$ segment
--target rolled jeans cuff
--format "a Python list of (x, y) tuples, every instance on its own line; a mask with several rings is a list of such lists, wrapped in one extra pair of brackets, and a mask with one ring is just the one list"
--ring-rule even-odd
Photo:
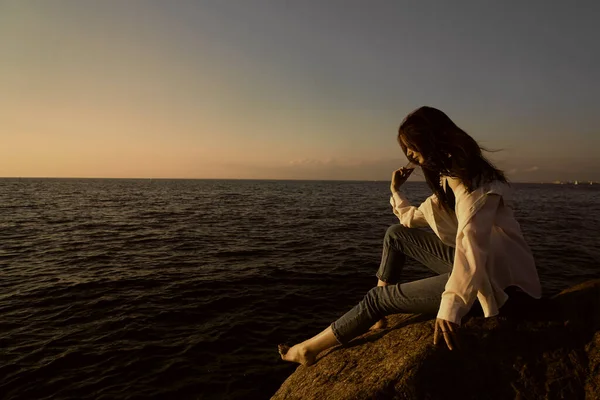
[(344, 345), (346, 344), (341, 337), (338, 332), (335, 326), (335, 322), (330, 325), (330, 326), (334, 335), (334, 336), (340, 345)]

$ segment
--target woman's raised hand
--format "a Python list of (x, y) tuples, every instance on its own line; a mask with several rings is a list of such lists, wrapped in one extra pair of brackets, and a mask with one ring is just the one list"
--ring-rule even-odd
[(392, 175), (391, 183), (390, 188), (393, 193), (398, 192), (402, 184), (407, 180), (410, 175), (414, 170), (414, 168), (403, 167), (394, 171)]

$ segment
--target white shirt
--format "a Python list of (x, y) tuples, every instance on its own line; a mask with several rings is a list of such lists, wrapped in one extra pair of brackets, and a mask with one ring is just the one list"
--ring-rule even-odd
[(426, 199), (418, 208), (411, 206), (407, 199), (399, 192), (394, 192), (390, 200), (394, 214), (398, 216), (401, 224), (407, 227), (421, 227), (430, 226), (443, 243), (456, 248), (452, 271), (445, 287), (437, 317), (458, 324), (477, 298), (481, 304), (485, 317), (497, 315), (500, 307), (504, 304), (508, 297), (503, 290), (509, 286), (517, 286), (534, 298), (541, 298), (541, 286), (531, 251), (524, 239), (520, 227), (513, 214), (510, 187), (502, 182), (494, 181), (483, 185), (469, 194), (463, 184), (459, 183), (454, 187), (455, 203), (455, 214), (446, 211), (435, 194)]

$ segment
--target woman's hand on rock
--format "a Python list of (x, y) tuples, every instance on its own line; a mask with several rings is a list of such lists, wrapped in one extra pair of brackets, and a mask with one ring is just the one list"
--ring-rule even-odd
[(392, 175), (391, 183), (390, 188), (393, 193), (398, 192), (401, 185), (407, 180), (410, 175), (415, 169), (403, 167), (394, 171)]
[(437, 318), (435, 322), (434, 341), (434, 345), (437, 345), (440, 340), (438, 340), (440, 334), (442, 336), (449, 350), (460, 349), (459, 337), (458, 335), (459, 325), (449, 321), (443, 319)]

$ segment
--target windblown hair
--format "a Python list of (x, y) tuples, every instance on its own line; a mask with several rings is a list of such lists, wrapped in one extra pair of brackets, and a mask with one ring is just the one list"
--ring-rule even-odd
[(443, 112), (432, 107), (423, 106), (409, 114), (400, 125), (398, 135), (398, 142), (406, 155), (407, 151), (405, 143), (411, 148), (419, 152), (425, 160), (421, 165), (427, 184), (446, 208), (453, 211), (455, 206), (455, 199), (452, 190), (444, 191), (440, 184), (441, 176), (457, 177), (470, 193), (482, 184), (496, 180), (508, 183), (504, 173), (483, 156), (482, 151), (490, 151), (478, 145), (476, 141), (458, 126)]

